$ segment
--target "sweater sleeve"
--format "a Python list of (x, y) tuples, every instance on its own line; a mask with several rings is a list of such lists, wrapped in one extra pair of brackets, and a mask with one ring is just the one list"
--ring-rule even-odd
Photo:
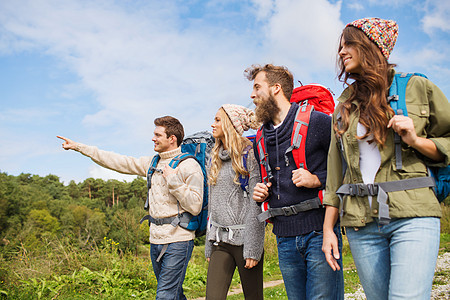
[(209, 240), (205, 240), (205, 258), (210, 258), (211, 256), (212, 251), (212, 247), (213, 241)]
[[(312, 112), (310, 123), (312, 128), (314, 128), (314, 132), (310, 132), (315, 135), (315, 139), (319, 145), (318, 145), (317, 153), (322, 153), (322, 157), (326, 157), (329, 149), (330, 143), (331, 121), (331, 117), (323, 113), (317, 112)], [(313, 174), (317, 176), (322, 185), (321, 185), (320, 189), (324, 189), (326, 184), (327, 177), (327, 173), (326, 162), (322, 166), (314, 171)], [(315, 160), (317, 157), (313, 154)], [(311, 133), (308, 131), (308, 135)]]
[(138, 158), (123, 155), (108, 151), (101, 150), (94, 146), (90, 146), (82, 144), (78, 144), (77, 151), (90, 158), (96, 163), (101, 166), (124, 174), (137, 175), (145, 177), (149, 166), (151, 162), (151, 156), (145, 156)]
[(179, 202), (181, 207), (185, 210), (194, 215), (198, 215), (201, 210), (203, 201), (203, 191), (204, 177), (200, 165), (193, 159), (187, 159), (179, 164), (176, 174), (171, 174), (166, 178), (169, 190), (169, 191)]
[(260, 178), (258, 165), (252, 151), (249, 151), (247, 162), (248, 170), (250, 174), (249, 181), (249, 194), (247, 198), (244, 198), (244, 201), (248, 201), (247, 206), (246, 223), (246, 227), (244, 235), (244, 244), (243, 253), (244, 259), (250, 258), (260, 261), (263, 251), (264, 244), (265, 224), (264, 222), (259, 222), (256, 217), (261, 212), (261, 208), (253, 199), (253, 190), (257, 182), (260, 182)]

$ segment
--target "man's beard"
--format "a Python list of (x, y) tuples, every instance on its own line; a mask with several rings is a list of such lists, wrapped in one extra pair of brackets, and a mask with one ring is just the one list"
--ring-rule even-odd
[(279, 113), (280, 109), (277, 104), (273, 96), (274, 95), (269, 95), (267, 99), (262, 100), (256, 105), (255, 112), (256, 117), (258, 121), (264, 124), (271, 122), (276, 116)]

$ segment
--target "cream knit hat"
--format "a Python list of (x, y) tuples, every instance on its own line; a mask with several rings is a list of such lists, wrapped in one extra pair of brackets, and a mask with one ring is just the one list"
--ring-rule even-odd
[(234, 127), (240, 136), (245, 131), (249, 130), (251, 128), (256, 129), (260, 126), (256, 120), (254, 111), (250, 109), (240, 105), (230, 104), (225, 104), (221, 106), (225, 111), (230, 119)]

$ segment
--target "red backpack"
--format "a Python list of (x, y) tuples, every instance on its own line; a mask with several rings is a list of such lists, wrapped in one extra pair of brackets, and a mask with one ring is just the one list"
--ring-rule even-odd
[[(297, 168), (303, 168), (307, 170), (305, 151), (306, 141), (311, 112), (315, 110), (331, 115), (334, 111), (335, 104), (332, 93), (324, 86), (317, 84), (310, 84), (308, 85), (303, 85), (294, 89), (290, 101), (292, 103), (298, 103), (299, 107), (296, 113), (294, 125), (291, 137), (291, 144), (285, 153), (285, 161), (288, 166), (288, 153), (291, 151)], [(263, 126), (261, 126), (256, 133), (256, 147), (258, 152), (262, 182), (267, 184), (273, 177), (268, 160), (264, 138)], [(263, 212), (269, 208), (267, 200), (262, 205)], [(321, 189), (318, 196), (322, 203), (323, 194)]]
[[(294, 89), (290, 101), (292, 103), (298, 103), (299, 107), (296, 114), (293, 130), (291, 137), (291, 145), (287, 150), (285, 154), (285, 159), (287, 163), (288, 161), (287, 153), (292, 152), (293, 157), (297, 167), (307, 169), (305, 153), (305, 149), (307, 134), (311, 112), (313, 109), (330, 115), (334, 112), (334, 107), (335, 105), (332, 93), (324, 86), (317, 84), (310, 84), (308, 85), (303, 85)], [(263, 131), (263, 125), (258, 130), (255, 139), (260, 161), (262, 182), (268, 183), (272, 177), (272, 175), (268, 161), (267, 154), (265, 148), (264, 136)]]

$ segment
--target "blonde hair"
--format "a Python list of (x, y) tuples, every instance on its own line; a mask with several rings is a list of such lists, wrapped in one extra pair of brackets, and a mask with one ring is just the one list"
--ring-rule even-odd
[(244, 168), (242, 156), (245, 147), (252, 144), (249, 139), (238, 134), (231, 121), (222, 107), (218, 111), (222, 126), (222, 130), (224, 134), (224, 145), (220, 139), (215, 139), (215, 144), (211, 152), (211, 161), (210, 170), (208, 178), (211, 185), (216, 185), (218, 174), (222, 166), (222, 162), (219, 156), (219, 152), (222, 145), (228, 150), (232, 163), (232, 167), (235, 172), (234, 183), (239, 184), (239, 175), (249, 176), (249, 172)]

